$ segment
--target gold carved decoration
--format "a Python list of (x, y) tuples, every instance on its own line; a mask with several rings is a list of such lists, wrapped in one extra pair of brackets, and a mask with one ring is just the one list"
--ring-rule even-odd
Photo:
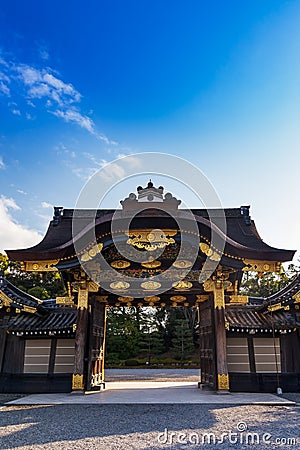
[(278, 304), (270, 305), (269, 305), (267, 309), (269, 310), (267, 311), (273, 312), (278, 310), (282, 308), (282, 304), (280, 303), (276, 303)]
[(157, 260), (153, 260), (155, 261), (150, 261), (142, 263), (141, 264), (143, 267), (152, 269), (153, 268), (157, 268), (161, 266), (161, 262)]
[(176, 295), (176, 296), (169, 297), (172, 302), (172, 306), (177, 306), (178, 303), (186, 302), (186, 300), (187, 300), (185, 296)]
[(155, 290), (161, 287), (161, 283), (153, 281), (146, 281), (141, 283), (141, 287), (146, 290)]
[(172, 284), (172, 286), (177, 290), (187, 290), (191, 288), (192, 287), (192, 283), (188, 281), (181, 280), (181, 281)]
[(153, 306), (156, 302), (160, 301), (160, 297), (156, 296), (146, 296), (148, 297), (144, 297), (144, 300), (149, 303), (150, 306)]
[(82, 262), (86, 262), (89, 261), (95, 257), (103, 248), (103, 244), (101, 243), (94, 245), (93, 247), (88, 250), (85, 250), (83, 254), (81, 255), (80, 259)]
[(58, 259), (56, 260), (34, 261), (26, 261), (26, 262), (22, 264), (23, 269), (21, 270), (25, 270), (27, 272), (46, 272), (57, 271), (56, 265), (57, 265), (59, 261)]
[(104, 303), (107, 303), (108, 296), (97, 296), (95, 297), (97, 301)]
[(221, 287), (221, 289), (215, 289), (214, 292), (214, 307), (217, 308), (224, 308), (225, 306), (225, 300), (224, 291)]
[(183, 269), (191, 267), (194, 264), (191, 261), (187, 260), (180, 260), (176, 259), (178, 260), (174, 261), (173, 265), (176, 269), (177, 268)]
[(196, 299), (197, 297), (196, 303), (200, 303), (204, 302), (209, 299), (209, 295), (205, 295), (206, 294), (202, 295), (196, 295)]
[(206, 292), (212, 292), (214, 289), (214, 282), (210, 279), (209, 279), (203, 283), (203, 287)]
[(74, 375), (73, 373), (72, 382), (72, 390), (83, 390), (84, 388), (83, 379), (83, 375), (76, 374)]
[(182, 302), (187, 300), (185, 296), (182, 296), (178, 295), (176, 296), (171, 296), (170, 299), (175, 302), (178, 303)]
[(134, 297), (131, 297), (119, 296), (118, 299), (120, 302), (125, 303), (131, 303), (134, 299)]
[(295, 303), (294, 301), (295, 304), (300, 303), (300, 291), (299, 291), (291, 298), (295, 299)]
[(130, 232), (126, 232), (129, 237), (127, 243), (139, 249), (150, 251), (154, 251), (158, 249), (164, 249), (168, 245), (175, 243), (173, 236), (177, 235), (177, 230), (165, 229), (166, 230), (154, 229), (148, 229), (144, 230), (137, 230)]
[(220, 261), (221, 259), (221, 255), (214, 250), (207, 244), (203, 242), (202, 241), (199, 245), (201, 251), (213, 261)]
[(78, 295), (78, 301), (77, 308), (82, 309), (87, 309), (88, 307), (88, 291), (87, 289), (83, 289), (79, 288)]
[(231, 295), (230, 298), (230, 303), (248, 304), (248, 296), (242, 295)]
[(111, 288), (117, 290), (125, 290), (129, 288), (130, 286), (131, 285), (127, 282), (122, 281), (118, 281), (116, 282), (112, 282), (110, 285)]
[(213, 292), (214, 294), (214, 307), (217, 308), (225, 308), (224, 282), (223, 279), (226, 278), (227, 274), (220, 273), (218, 278), (214, 280), (210, 279), (204, 282), (203, 285), (205, 291), (208, 292)]
[(115, 268), (120, 269), (124, 269), (130, 266), (130, 262), (128, 261), (123, 260), (119, 260), (117, 261), (113, 261), (111, 264), (112, 267)]
[(23, 307), (23, 311), (25, 312), (32, 313), (34, 314), (37, 310), (37, 308), (29, 306), (24, 305)]
[(218, 390), (229, 390), (229, 378), (228, 374), (218, 374)]
[(280, 262), (268, 261), (261, 261), (257, 260), (243, 259), (243, 263), (247, 266), (242, 269), (244, 272), (251, 271), (262, 273), (267, 272), (280, 272), (281, 270), (282, 265)]
[(98, 292), (99, 288), (99, 286), (96, 282), (92, 281), (88, 281), (87, 286), (89, 292)]
[(74, 306), (74, 300), (73, 302), (74, 297), (72, 296), (66, 296), (64, 297), (56, 297), (56, 303), (57, 305)]
[(11, 305), (12, 299), (11, 299), (5, 294), (1, 291), (0, 292), (0, 307), (7, 306), (5, 307), (9, 307)]

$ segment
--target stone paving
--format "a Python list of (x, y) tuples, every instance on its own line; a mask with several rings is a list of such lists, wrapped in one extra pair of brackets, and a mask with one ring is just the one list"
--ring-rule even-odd
[(293, 405), (294, 402), (272, 394), (235, 393), (219, 394), (198, 390), (196, 382), (184, 382), (180, 381), (168, 382), (162, 381), (158, 382), (152, 381), (123, 381), (106, 383), (106, 389), (99, 392), (58, 394), (33, 394), (13, 401), (7, 404), (20, 405), (89, 404), (224, 404), (228, 404)]

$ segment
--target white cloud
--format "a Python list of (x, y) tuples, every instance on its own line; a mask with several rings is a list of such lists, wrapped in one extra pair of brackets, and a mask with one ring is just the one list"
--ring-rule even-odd
[(40, 84), (33, 85), (28, 91), (28, 96), (31, 98), (37, 98), (39, 99), (46, 96), (50, 96), (52, 94), (48, 85), (44, 83), (38, 83)]
[(40, 57), (43, 61), (47, 61), (49, 58), (49, 52), (47, 47), (46, 44), (42, 43), (37, 43), (38, 48), (38, 52)]
[(20, 210), (20, 207), (18, 206), (13, 198), (8, 198), (2, 195), (0, 199), (0, 253), (7, 249), (25, 248), (35, 244), (39, 242), (42, 237), (37, 231), (29, 229), (16, 221), (11, 214), (11, 210)]
[(48, 111), (56, 116), (61, 118), (67, 122), (74, 123), (87, 130), (90, 134), (94, 135), (97, 139), (102, 141), (108, 144), (115, 145), (118, 144), (114, 141), (109, 140), (106, 136), (102, 134), (97, 132), (95, 128), (95, 125), (92, 119), (87, 116), (83, 115), (77, 110), (73, 108), (68, 109), (64, 110)]
[(49, 98), (60, 106), (65, 107), (73, 103), (78, 103), (81, 99), (81, 95), (70, 83), (66, 83), (52, 74), (50, 69), (41, 69), (39, 70), (27, 65), (21, 64), (14, 67), (18, 74), (19, 79), (23, 82), (27, 89), (26, 96), (31, 99), (38, 99), (45, 98), (49, 106)]
[(49, 203), (44, 201), (42, 202), (41, 203), (41, 207), (46, 209), (50, 208), (52, 209), (53, 207), (54, 206)]
[[(113, 162), (110, 162), (104, 159), (98, 160), (96, 156), (91, 153), (85, 152), (84, 151), (83, 156), (93, 163), (93, 167), (87, 166), (81, 162), (80, 168), (71, 161), (64, 161), (65, 165), (77, 176), (81, 179), (85, 181), (88, 179), (98, 171), (99, 171), (99, 176), (102, 180), (110, 182), (114, 182), (124, 178), (126, 176), (127, 170), (123, 165), (119, 164), (117, 160)], [(128, 168), (138, 168), (141, 166), (141, 162), (139, 158), (134, 155), (119, 154), (117, 158), (122, 158), (127, 157), (124, 160)]]
[(8, 63), (0, 56), (0, 64), (4, 66), (4, 67), (8, 67)]
[(119, 180), (124, 178), (126, 173), (123, 167), (119, 165), (119, 164), (115, 162), (113, 163), (108, 163), (104, 160), (103, 165), (101, 171), (99, 172), (99, 176), (105, 181), (114, 181)]
[(70, 96), (71, 101), (78, 102), (81, 100), (81, 94), (76, 90), (74, 88), (71, 84), (67, 84), (65, 83), (61, 80), (55, 77), (50, 73), (45, 73), (43, 77), (43, 80), (55, 89), (57, 93), (66, 95)]
[(10, 80), (8, 76), (6, 75), (1, 71), (0, 72), (0, 93), (1, 93), (9, 97), (10, 95), (10, 90), (8, 86), (8, 85), (10, 82)]
[(12, 114), (16, 115), (21, 116), (21, 111), (15, 108), (11, 110)]
[(94, 124), (92, 120), (88, 117), (83, 115), (77, 111), (70, 109), (69, 109), (65, 111), (59, 110), (52, 112), (54, 115), (63, 119), (67, 122), (71, 122), (75, 123), (81, 127), (84, 128), (92, 134), (95, 134)]
[(4, 157), (0, 156), (0, 169), (4, 169), (6, 167), (4, 161), (3, 162), (3, 158)]
[[(44, 101), (44, 106), (48, 112), (69, 123), (76, 124), (99, 140), (108, 145), (114, 146), (119, 144), (115, 141), (110, 139), (102, 133), (99, 132), (92, 118), (82, 113), (78, 105), (82, 99), (82, 95), (71, 83), (67, 83), (62, 80), (55, 71), (47, 67), (37, 68), (27, 64), (11, 62), (0, 58), (1, 69), (0, 74), (0, 93), (9, 97), (19, 95), (26, 99), (27, 105), (34, 107), (38, 105), (34, 100)], [(45, 49), (42, 59), (46, 60), (49, 56)], [(27, 119), (32, 117), (24, 110), (24, 115)], [(20, 114), (20, 110), (14, 109), (13, 114)], [(44, 46), (40, 45), (40, 52)]]
[(17, 192), (23, 195), (27, 195), (27, 192), (21, 189), (17, 189)]
[(0, 81), (0, 93), (1, 93), (9, 97), (10, 95), (10, 90), (8, 86), (2, 81)]
[(33, 85), (42, 81), (42, 76), (40, 72), (41, 71), (36, 70), (36, 69), (26, 65), (18, 65), (20, 66), (16, 66), (16, 69), (19, 73), (21, 78), (25, 84), (26, 85)]

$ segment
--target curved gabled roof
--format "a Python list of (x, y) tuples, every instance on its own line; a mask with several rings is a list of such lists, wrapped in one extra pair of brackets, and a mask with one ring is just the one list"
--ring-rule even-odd
[[(50, 223), (45, 236), (41, 242), (34, 247), (16, 250), (6, 250), (10, 260), (17, 261), (52, 260), (59, 259), (74, 254), (74, 241), (85, 236), (86, 242), (94, 230), (97, 237), (110, 232), (110, 226), (115, 210), (86, 210), (60, 209), (58, 213), (56, 208), (56, 214)], [(254, 222), (249, 215), (249, 207), (244, 206), (239, 208), (229, 208), (224, 210), (227, 226), (226, 235), (217, 227), (209, 222), (209, 217), (217, 217), (223, 214), (223, 210), (209, 210), (209, 215), (206, 209), (191, 209), (197, 223), (200, 235), (209, 242), (212, 226), (220, 237), (224, 237), (226, 243), (224, 252), (230, 255), (234, 258), (273, 261), (280, 262), (291, 261), (296, 250), (285, 250), (272, 247), (263, 242), (258, 233)], [(149, 226), (158, 227), (174, 227), (174, 219), (161, 209), (156, 210), (152, 204), (150, 209), (139, 213), (135, 219), (136, 226), (149, 228)], [(72, 222), (75, 213), (78, 226), (80, 223), (78, 234), (73, 237), (72, 230)], [(172, 214), (176, 219), (176, 214), (184, 219), (185, 209), (179, 209)]]

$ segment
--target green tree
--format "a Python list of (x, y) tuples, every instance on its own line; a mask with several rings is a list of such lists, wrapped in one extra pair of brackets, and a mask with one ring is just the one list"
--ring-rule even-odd
[(152, 331), (148, 330), (143, 333), (141, 333), (139, 341), (139, 353), (146, 357), (148, 363), (151, 364), (152, 357), (163, 354), (165, 351), (164, 341), (162, 335), (157, 331)]
[(106, 344), (108, 359), (109, 361), (110, 355), (114, 355), (114, 359), (118, 359), (120, 360), (130, 358), (136, 356), (138, 352), (138, 341), (140, 332), (138, 328), (134, 308), (128, 307), (122, 307), (120, 308), (111, 308), (108, 310), (107, 321), (107, 339)]
[(3, 273), (7, 270), (8, 266), (8, 257), (5, 255), (1, 253), (0, 254), (0, 273), (3, 272)]
[(55, 298), (57, 296), (61, 296), (65, 295), (66, 291), (64, 283), (59, 273), (55, 271), (51, 272), (47, 272), (42, 274), (33, 272), (22, 272), (20, 263), (10, 261), (6, 255), (0, 253), (0, 272), (3, 271), (7, 279), (18, 288), (38, 298), (43, 299)]
[(261, 276), (255, 272), (248, 272), (244, 275), (241, 286), (241, 293), (251, 296), (258, 297), (267, 297), (277, 292), (282, 289), (291, 282), (294, 277), (300, 274), (300, 267), (291, 263), (286, 270), (283, 270), (279, 273), (266, 273)]
[(28, 294), (32, 295), (33, 296), (42, 300), (48, 299), (50, 298), (49, 294), (46, 289), (40, 286), (36, 286), (29, 289), (28, 290)]
[(182, 364), (185, 359), (187, 359), (190, 354), (192, 354), (195, 348), (193, 340), (193, 336), (192, 331), (189, 326), (187, 319), (177, 319), (175, 323), (174, 334), (172, 341), (172, 350), (174, 353), (176, 359), (180, 360)]

